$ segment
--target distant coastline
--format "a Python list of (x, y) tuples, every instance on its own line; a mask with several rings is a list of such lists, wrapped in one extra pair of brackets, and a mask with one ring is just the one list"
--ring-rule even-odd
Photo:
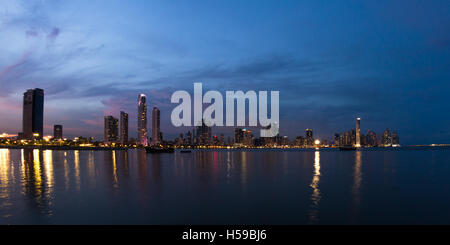
[(1, 148), (14, 149), (29, 149), (50, 150), (78, 150), (93, 151), (91, 150), (98, 151), (119, 150), (126, 150), (130, 148), (126, 147), (107, 147), (87, 146), (82, 146), (84, 147), (78, 146), (62, 146), (42, 145), (0, 145), (0, 150)]
[[(0, 144), (0, 149), (30, 149), (47, 150), (64, 151), (68, 150), (91, 151), (125, 151), (129, 149), (145, 149), (141, 147), (129, 147), (87, 146), (65, 146), (43, 145), (10, 145)], [(283, 151), (296, 151), (294, 150), (303, 151), (320, 150), (324, 151), (329, 150), (339, 150), (338, 147), (303, 148), (297, 147), (279, 147), (281, 148), (273, 147), (233, 147), (229, 148), (225, 147), (212, 148), (194, 147), (192, 148), (175, 148), (175, 150), (181, 151), (181, 150), (208, 151), (221, 150), (240, 151), (253, 150), (270, 151), (274, 150)], [(413, 145), (394, 147), (363, 147), (358, 150), (362, 151), (384, 150), (407, 149), (435, 149), (446, 148), (450, 149), (450, 144), (442, 144), (438, 145)]]

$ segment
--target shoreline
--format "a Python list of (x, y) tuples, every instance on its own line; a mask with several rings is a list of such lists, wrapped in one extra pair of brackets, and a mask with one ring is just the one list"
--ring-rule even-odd
[(60, 146), (40, 145), (0, 145), (0, 149), (28, 149), (49, 150), (70, 150), (91, 151), (102, 151), (119, 150), (138, 149), (140, 148), (126, 147), (98, 147), (82, 146), (84, 147), (78, 146)]
[[(126, 151), (130, 149), (139, 149), (146, 150), (141, 147), (112, 147), (90, 146), (63, 146), (41, 145), (0, 145), (0, 149), (27, 149), (50, 150), (59, 150), (64, 151), (68, 150), (91, 151)], [(296, 150), (301, 151), (322, 150), (320, 151), (337, 150), (340, 148), (336, 147), (307, 148), (268, 148), (263, 148), (203, 148), (175, 148), (175, 151), (189, 150), (194, 151), (207, 151), (222, 150), (235, 151), (262, 150), (271, 151), (275, 150), (284, 151), (294, 151)], [(433, 146), (427, 145), (410, 145), (412, 146), (389, 147), (364, 147), (357, 150), (360, 151), (387, 150), (410, 149), (435, 149), (450, 148), (450, 146), (446, 145), (437, 145)]]

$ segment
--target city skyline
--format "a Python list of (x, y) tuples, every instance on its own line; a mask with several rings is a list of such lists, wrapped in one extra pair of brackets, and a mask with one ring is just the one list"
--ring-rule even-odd
[[(279, 146), (294, 146), (298, 147), (331, 146), (335, 147), (348, 146), (353, 146), (357, 148), (365, 146), (400, 146), (400, 138), (396, 131), (390, 132), (387, 127), (380, 138), (376, 133), (370, 130), (367, 131), (367, 135), (361, 134), (361, 118), (356, 118), (356, 129), (352, 129), (343, 134), (339, 133), (335, 133), (334, 138), (314, 138), (312, 129), (306, 128), (304, 137), (298, 134), (294, 140), (285, 135), (278, 134), (273, 137), (255, 137), (250, 128), (259, 128), (254, 126), (243, 128), (233, 127), (234, 131), (234, 137), (232, 142), (229, 136), (227, 142), (225, 142), (225, 135), (220, 132), (220, 138), (218, 133), (213, 134), (212, 128), (221, 128), (221, 126), (208, 126), (203, 118), (200, 126), (186, 128), (192, 128), (193, 136), (192, 141), (190, 129), (186, 134), (186, 139), (184, 139), (184, 134), (180, 132), (179, 137), (167, 140), (163, 140), (163, 132), (161, 132), (160, 111), (157, 107), (153, 107), (151, 117), (152, 119), (151, 138), (148, 137), (147, 120), (147, 98), (145, 94), (139, 94), (137, 106), (138, 116), (138, 139), (133, 138), (129, 139), (128, 113), (120, 110), (120, 118), (116, 118), (112, 115), (104, 116), (104, 131), (102, 143), (107, 146), (114, 146), (119, 145), (123, 147), (135, 145), (138, 146), (161, 146), (174, 144), (180, 146), (230, 146), (243, 147), (264, 146), (268, 147)], [(29, 140), (33, 141), (35, 140), (54, 141), (62, 143), (62, 139), (67, 143), (72, 141), (63, 136), (63, 125), (54, 125), (53, 132), (53, 136), (42, 134), (42, 121), (44, 117), (44, 90), (39, 88), (34, 89), (29, 89), (24, 93), (23, 102), (23, 131), (18, 133), (17, 140)], [(98, 144), (100, 141), (91, 136), (86, 137), (80, 136), (73, 139), (77, 144), (94, 143)], [(0, 137), (5, 138), (8, 134), (5, 133)], [(258, 127), (267, 129), (271, 126), (265, 127), (260, 126)], [(9, 134), (8, 138), (13, 137)]]
[[(395, 128), (405, 144), (450, 143), (450, 116), (443, 112), (448, 103), (449, 55), (449, 5), (442, 2), (425, 3), (415, 2), (352, 3), (344, 6), (339, 2), (319, 3), (277, 2), (241, 3), (207, 3), (194, 5), (183, 3), (178, 4), (176, 9), (163, 2), (127, 4), (77, 1), (70, 3), (43, 2), (35, 3), (5, 0), (2, 4), (6, 13), (0, 17), (0, 25), (4, 34), (0, 38), (0, 86), (0, 133), (17, 134), (22, 118), (22, 92), (38, 86), (46, 91), (46, 103), (43, 130), (45, 135), (52, 135), (53, 125), (63, 125), (66, 137), (93, 136), (98, 139), (103, 138), (103, 116), (112, 115), (118, 119), (120, 111), (128, 112), (130, 137), (136, 138), (137, 127), (136, 94), (143, 93), (147, 95), (149, 108), (158, 107), (161, 111), (161, 130), (170, 140), (184, 131), (170, 125), (170, 94), (179, 89), (190, 90), (192, 83), (202, 81), (206, 89), (225, 90), (252, 90), (263, 89), (280, 91), (280, 134), (295, 138), (301, 129), (312, 127), (317, 138), (330, 138), (335, 133), (354, 126), (354, 118), (360, 117), (364, 119), (363, 133), (369, 129), (381, 134), (387, 128)], [(216, 128), (215, 134), (233, 135), (233, 129)]]

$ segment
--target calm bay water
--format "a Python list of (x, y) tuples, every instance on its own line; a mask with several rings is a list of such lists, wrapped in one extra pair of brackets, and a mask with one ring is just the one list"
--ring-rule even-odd
[(141, 150), (115, 151), (82, 151), (18, 150), (0, 149), (0, 224), (450, 224), (450, 148), (420, 149), (404, 148), (392, 150), (368, 150), (353, 152), (342, 152), (334, 150), (309, 151), (289, 150), (261, 150), (239, 151), (235, 150), (195, 151), (191, 153), (159, 154), (147, 154)]

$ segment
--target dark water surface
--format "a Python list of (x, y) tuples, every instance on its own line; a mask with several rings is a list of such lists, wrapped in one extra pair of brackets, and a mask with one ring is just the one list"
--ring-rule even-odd
[(427, 149), (406, 149), (392, 150), (371, 150), (342, 152), (333, 150), (309, 151), (290, 150), (286, 151), (270, 150), (237, 151), (225, 150), (153, 155), (140, 150), (116, 151), (53, 151), (0, 149), (0, 224), (450, 224), (450, 150), (445, 148)]

